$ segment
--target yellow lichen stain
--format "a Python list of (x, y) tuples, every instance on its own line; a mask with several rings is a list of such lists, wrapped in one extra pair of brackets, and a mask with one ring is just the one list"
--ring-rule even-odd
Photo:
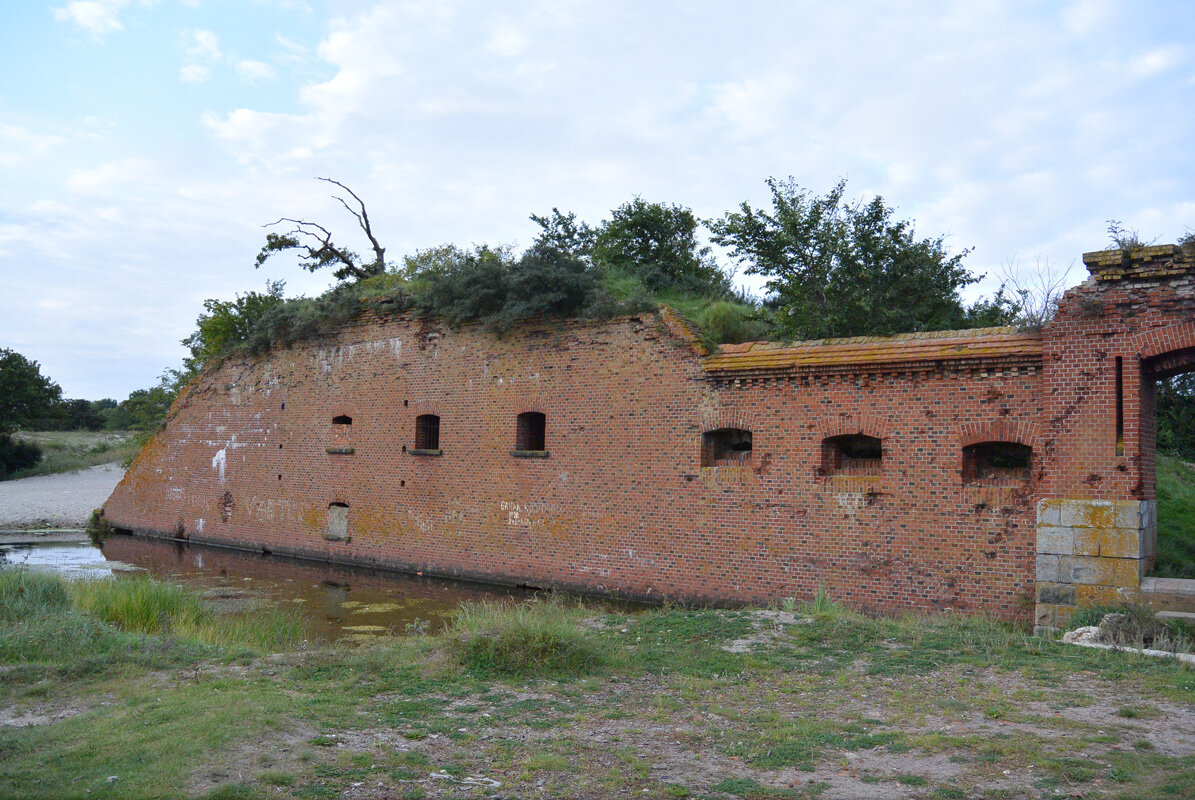
[(1075, 586), (1076, 606), (1106, 605), (1113, 605), (1125, 602), (1127, 598), (1121, 587), (1105, 585), (1087, 585), (1081, 584)]
[(881, 478), (877, 476), (867, 476), (833, 475), (828, 479), (827, 484), (830, 491), (836, 493), (856, 493), (860, 494), (877, 493), (881, 485)]
[(744, 486), (754, 483), (755, 471), (749, 467), (723, 466), (716, 466), (712, 467), (700, 467), (701, 480), (705, 485), (713, 487), (727, 487)]
[(326, 508), (317, 506), (309, 508), (301, 514), (301, 527), (304, 532), (313, 533), (324, 531), (327, 527), (327, 519), (328, 513)]
[(1075, 555), (1092, 556), (1096, 556), (1101, 555), (1101, 532), (1095, 529), (1087, 528), (1073, 528), (1073, 546)]
[(1088, 505), (1086, 512), (1086, 521), (1081, 523), (1088, 527), (1102, 529), (1114, 527), (1116, 519), (1116, 510), (1112, 505)]
[(1134, 529), (1109, 528), (1098, 532), (1099, 544), (1099, 552), (1101, 556), (1121, 558), (1137, 558), (1140, 553), (1140, 532)]

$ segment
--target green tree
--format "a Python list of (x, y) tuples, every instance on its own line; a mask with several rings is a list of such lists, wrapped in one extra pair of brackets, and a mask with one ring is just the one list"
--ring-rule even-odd
[(783, 335), (799, 338), (819, 338), (949, 329), (1006, 322), (1010, 315), (1006, 297), (979, 303), (969, 313), (960, 300), (959, 290), (977, 280), (961, 263), (967, 252), (949, 254), (942, 239), (917, 239), (912, 222), (893, 219), (893, 211), (879, 196), (867, 203), (844, 201), (846, 183), (843, 179), (825, 196), (817, 196), (799, 187), (792, 178), (784, 180), (768, 179), (773, 210), (754, 209), (747, 203), (710, 224), (715, 242), (726, 247), (745, 266), (748, 274), (764, 275)]
[(168, 370), (160, 376), (158, 383), (149, 388), (134, 390), (128, 397), (109, 412), (105, 425), (108, 430), (133, 430), (148, 433), (160, 428), (165, 422), (168, 411), (181, 390), (195, 374), (187, 370)]
[(328, 229), (314, 222), (284, 217), (266, 227), (287, 223), (295, 226), (286, 233), (267, 233), (266, 243), (258, 253), (255, 266), (260, 267), (271, 257), (277, 253), (294, 250), (298, 253), (301, 267), (312, 272), (330, 266), (337, 280), (358, 280), (385, 273), (385, 249), (374, 235), (365, 204), (353, 191), (343, 184), (330, 178), (316, 178), (337, 186), (352, 197), (353, 204), (338, 194), (331, 195), (357, 220), (358, 226), (368, 239), (373, 251), (373, 260), (367, 263), (355, 252), (335, 244)]
[(591, 257), (594, 246), (597, 232), (583, 221), (577, 221), (575, 213), (562, 214), (555, 206), (549, 216), (530, 215), (530, 219), (541, 227), (541, 231), (532, 245), (542, 250), (553, 249), (581, 259)]
[[(654, 291), (675, 290), (688, 293), (709, 294), (721, 297), (730, 294), (729, 277), (720, 270), (711, 255), (710, 248), (699, 243), (697, 236), (699, 222), (689, 209), (678, 205), (651, 203), (637, 197), (613, 211), (610, 220), (603, 223), (593, 238), (592, 254), (595, 264), (607, 270), (639, 278), (648, 289)], [(545, 225), (545, 235), (553, 230)], [(570, 214), (566, 222), (573, 222)]]
[(248, 342), (253, 329), (269, 310), (283, 303), (284, 281), (267, 282), (266, 293), (249, 292), (230, 301), (210, 299), (204, 301), (204, 310), (197, 319), (197, 329), (181, 343), (190, 350), (190, 356), (183, 361), (188, 370), (197, 371), (212, 360), (230, 352), (236, 347)]
[(25, 425), (48, 410), (61, 399), (61, 389), (56, 383), (41, 374), (39, 364), (10, 349), (0, 348), (0, 433), (8, 433)]
[(1195, 461), (1195, 373), (1187, 373), (1157, 382), (1156, 394), (1157, 447), (1161, 451), (1188, 461)]
[(10, 433), (29, 424), (52, 409), (61, 400), (61, 389), (57, 384), (41, 374), (39, 364), (10, 349), (0, 347), (0, 479), (17, 470), (33, 466), (41, 459), (41, 450), (34, 444), (15, 440)]
[(101, 430), (104, 426), (104, 419), (94, 408), (92, 402), (82, 399), (64, 399), (53, 404), (41, 414), (30, 422), (30, 426), (40, 430)]

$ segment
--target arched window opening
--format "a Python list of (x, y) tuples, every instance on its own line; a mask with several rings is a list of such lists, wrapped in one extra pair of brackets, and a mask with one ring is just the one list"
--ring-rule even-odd
[(418, 455), (437, 455), (441, 454), (440, 445), (440, 419), (438, 415), (430, 414), (425, 414), (416, 417), (415, 442), (415, 447), (411, 452)]
[(352, 417), (345, 415), (337, 415), (332, 418), (332, 425), (338, 425), (351, 426), (353, 422)]
[(518, 414), (517, 419), (515, 454), (546, 454), (546, 418), (544, 414), (539, 412), (526, 412)]
[(825, 438), (822, 445), (822, 471), (824, 475), (835, 476), (866, 477), (879, 477), (882, 473), (883, 448), (881, 439), (863, 434), (849, 434)]
[(333, 502), (328, 505), (328, 523), (325, 538), (331, 541), (345, 541), (349, 539), (348, 526), (349, 505), (339, 502)]
[(750, 466), (753, 447), (752, 431), (736, 428), (720, 428), (702, 433), (702, 467), (739, 466)]
[(991, 441), (969, 445), (963, 449), (963, 483), (987, 486), (1020, 486), (1031, 478), (1032, 447), (1015, 442)]

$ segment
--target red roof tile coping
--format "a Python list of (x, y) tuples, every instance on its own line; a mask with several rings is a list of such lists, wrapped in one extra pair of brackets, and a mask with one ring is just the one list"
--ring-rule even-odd
[(709, 373), (769, 372), (811, 369), (841, 371), (872, 371), (883, 366), (899, 367), (914, 364), (934, 363), (945, 366), (955, 362), (996, 361), (1041, 362), (1041, 335), (1036, 333), (1021, 332), (1011, 326), (970, 330), (912, 333), (894, 335), (815, 340), (789, 343), (755, 342), (722, 346), (717, 353), (703, 360), (703, 368)]

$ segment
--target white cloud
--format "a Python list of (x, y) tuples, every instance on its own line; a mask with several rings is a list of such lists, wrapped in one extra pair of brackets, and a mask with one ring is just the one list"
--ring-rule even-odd
[[(1195, 117), (1173, 110), (1195, 106), (1184, 6), (1168, 2), (1131, 6), (1124, 0), (1039, 3), (874, 4), (863, 0), (794, 4), (746, 0), (734, 9), (710, 0), (668, 6), (629, 0), (539, 0), (518, 5), (468, 0), (365, 0), (317, 6), (311, 17), (284, 12), (271, 0), (252, 0), (255, 19), (277, 18), (253, 35), (269, 49), (242, 55), (233, 4), (204, 3), (202, 17), (178, 9), (136, 21), (161, 40), (177, 42), (182, 80), (274, 80), (268, 95), (230, 86), (228, 93), (205, 93), (198, 132), (173, 125), (174, 114), (141, 120), (120, 98), (146, 92), (135, 75), (112, 83), (108, 122), (98, 126), (64, 118), (51, 125), (10, 97), (0, 124), (0, 165), (17, 165), (0, 183), (0, 252), (21, 254), (20, 290), (36, 303), (38, 280), (91, 287), (90, 270), (119, 290), (95, 301), (131, 309), (112, 329), (74, 325), (73, 338), (103, 340), (127, 365), (105, 363), (120, 374), (154, 359), (148, 379), (174, 361), (202, 300), (260, 288), (265, 278), (287, 278), (289, 292), (317, 292), (329, 281), (280, 258), (254, 273), (251, 260), (262, 239), (260, 224), (286, 214), (326, 221), (338, 232), (355, 228), (310, 176), (331, 175), (361, 193), (392, 256), (445, 242), (528, 242), (534, 231), (526, 216), (558, 206), (594, 223), (634, 195), (688, 205), (701, 217), (717, 216), (741, 202), (767, 206), (766, 176), (790, 176), (819, 194), (845, 175), (851, 197), (880, 194), (925, 237), (948, 233), (952, 249), (977, 246), (967, 265), (989, 275), (1012, 255), (1032, 264), (1038, 254), (1064, 266), (1104, 242), (1108, 217), (1169, 240), (1193, 224), (1189, 144), (1195, 137)], [(28, 319), (17, 289), (0, 295), (0, 339), (35, 330), (34, 339), (66, 339), (62, 312)], [(98, 1), (93, 30), (132, 29), (139, 0)], [(132, 331), (155, 346), (123, 351)], [(203, 270), (185, 262), (184, 253), (203, 253)], [(73, 28), (68, 0), (55, 0)], [(1165, 124), (1141, 124), (1165, 112)]]
[(106, 33), (123, 30), (124, 26), (119, 17), (121, 9), (128, 4), (128, 0), (74, 0), (63, 7), (54, 10), (55, 21), (72, 22), (88, 31), (94, 37), (98, 37)]
[(709, 110), (724, 123), (740, 135), (753, 137), (775, 131), (791, 110), (789, 106), (795, 87), (795, 78), (791, 73), (780, 72), (714, 85)]
[(274, 67), (264, 62), (252, 60), (242, 60), (236, 63), (236, 71), (247, 81), (255, 83), (273, 81), (277, 76), (277, 72)]
[(206, 81), (210, 78), (210, 69), (206, 66), (195, 64), (189, 64), (182, 67), (180, 73), (180, 79), (185, 82), (190, 83), (202, 83)]
[(526, 34), (518, 28), (507, 23), (497, 25), (486, 44), (486, 49), (498, 56), (507, 57), (515, 57), (523, 54), (529, 44)]
[[(140, 157), (129, 157), (116, 162), (106, 163), (94, 169), (76, 171), (66, 180), (67, 187), (74, 192), (88, 194), (105, 194), (122, 184), (143, 184), (151, 180), (156, 172), (156, 165), (148, 159)], [(118, 210), (113, 208), (101, 213), (118, 214)]]
[(63, 137), (50, 134), (40, 134), (23, 127), (0, 122), (0, 168), (13, 168), (41, 157), (65, 141)]
[(1178, 65), (1182, 59), (1182, 52), (1176, 47), (1162, 47), (1139, 55), (1131, 60), (1129, 67), (1130, 74), (1137, 78), (1151, 78), (1167, 71)]
[(275, 34), (275, 41), (286, 51), (274, 60), (284, 60), (290, 62), (301, 63), (305, 61), (309, 55), (309, 48), (280, 34)]
[(1108, 0), (1075, 0), (1062, 11), (1062, 20), (1064, 28), (1067, 32), (1075, 36), (1086, 36), (1106, 28), (1111, 22), (1114, 16), (1112, 3)]
[(190, 43), (186, 49), (187, 56), (197, 59), (220, 60), (224, 55), (220, 48), (217, 34), (209, 30), (198, 29), (191, 32)]

